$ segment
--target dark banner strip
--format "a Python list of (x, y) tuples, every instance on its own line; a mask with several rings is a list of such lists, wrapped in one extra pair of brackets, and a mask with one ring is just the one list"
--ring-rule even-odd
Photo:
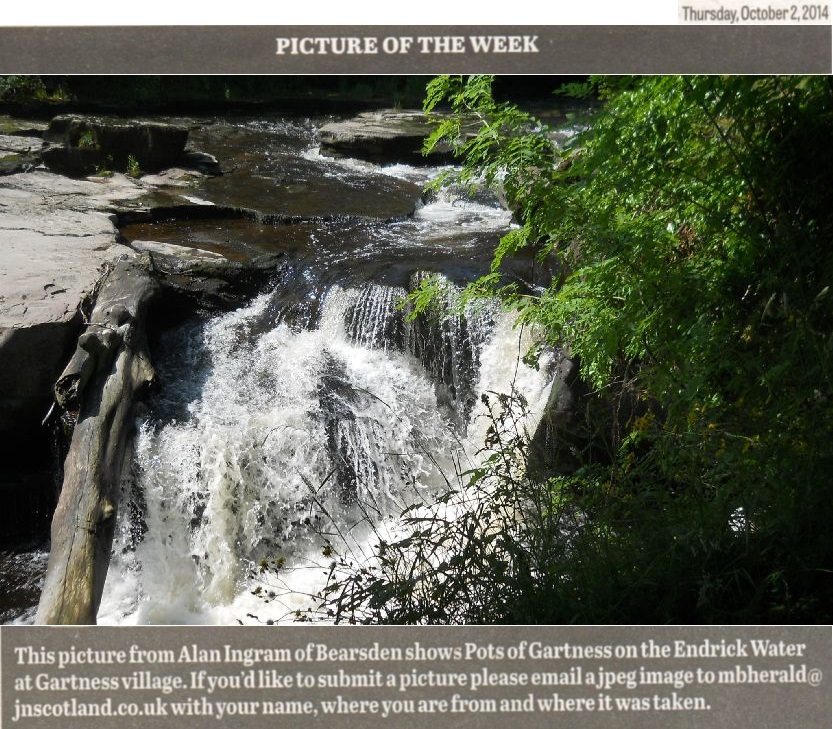
[(391, 74), (426, 73), (573, 74), (732, 73), (736, 74), (797, 73), (826, 74), (832, 72), (830, 26), (247, 26), (142, 26), (138, 27), (44, 27), (0, 28), (0, 72), (42, 74)]
[(717, 729), (827, 729), (830, 725), (830, 627), (678, 627), (638, 626), (575, 627), (570, 626), (415, 628), (367, 627), (199, 628), (2, 628), (2, 725), (24, 729), (103, 729), (114, 726), (186, 729), (211, 726), (258, 727), (269, 726), (374, 728), (379, 727), (499, 729), (520, 721), (528, 729), (643, 729), (647, 727)]

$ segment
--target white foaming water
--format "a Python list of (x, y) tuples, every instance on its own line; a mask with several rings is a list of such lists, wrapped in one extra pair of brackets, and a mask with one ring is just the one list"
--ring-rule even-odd
[[(37, 595), (41, 589), (49, 555), (48, 549), (33, 547), (10, 551), (0, 549), (0, 596), (16, 598), (22, 602), (26, 595)], [(21, 612), (17, 607), (4, 609), (0, 606), (0, 625), (31, 625), (34, 621), (37, 605), (32, 605)]]
[[(514, 225), (512, 213), (495, 201), (481, 202), (470, 199), (459, 191), (452, 188), (444, 188), (434, 193), (430, 201), (417, 203), (412, 220), (420, 227), (420, 234), (423, 241), (446, 240), (450, 233), (460, 232), (471, 233), (490, 233), (503, 234)], [(332, 157), (322, 154), (318, 146), (310, 146), (301, 154), (303, 158), (321, 164), (326, 176), (339, 177), (382, 175), (405, 180), (424, 187), (447, 170), (453, 169), (452, 165), (436, 166), (417, 166), (400, 163), (385, 165), (350, 157)]]
[[(473, 454), (481, 445), (486, 425), (471, 428), (468, 446), (462, 443), (454, 425), (437, 401), (434, 384), (414, 357), (380, 344), (379, 318), (390, 316), (392, 292), (375, 286), (376, 293), (332, 287), (325, 300), (317, 329), (296, 331), (284, 324), (262, 326), (269, 313), (270, 294), (261, 296), (245, 308), (179, 334), (172, 347), (187, 352), (188, 371), (157, 406), (157, 415), (140, 425), (132, 474), (122, 500), (113, 557), (98, 618), (100, 624), (223, 624), (288, 620), (314, 606), (313, 596), (324, 586), (332, 560), (343, 554), (355, 561), (370, 557), (379, 535), (396, 528), (396, 517), (407, 504), (430, 500), (452, 472), (463, 448)], [(546, 399), (547, 376), (518, 363), (518, 335), (507, 318), (499, 318), (494, 336), (481, 347), (478, 391), (508, 391), (513, 383), (536, 407)], [(263, 573), (258, 564), (281, 560), (280, 570)]]
[(466, 198), (450, 190), (445, 189), (438, 192), (434, 200), (417, 207), (415, 214), (415, 219), (437, 224), (454, 225), (470, 228), (485, 232), (489, 231), (503, 232), (511, 225), (512, 215), (510, 211), (493, 204), (484, 204)]
[(322, 154), (319, 146), (315, 145), (308, 148), (302, 153), (302, 157), (310, 161), (320, 163), (326, 167), (328, 176), (337, 176), (345, 174), (376, 175), (382, 175), (396, 178), (423, 185), (436, 177), (444, 170), (451, 166), (418, 166), (401, 163), (381, 164), (350, 157), (334, 157)]
[[(515, 328), (513, 316), (503, 315), (498, 319), (493, 336), (480, 355), (481, 362), (478, 395), (508, 394), (514, 392), (522, 396), (526, 402), (523, 415), (517, 422), (518, 426), (531, 435), (542, 416), (549, 396), (549, 385), (551, 381), (552, 356), (544, 353), (538, 359), (538, 370), (528, 366), (521, 360), (533, 344), (534, 338), (529, 328)], [(481, 447), (485, 439), (486, 431), (491, 424), (488, 408), (479, 396), (470, 420), (468, 439), (473, 446)]]

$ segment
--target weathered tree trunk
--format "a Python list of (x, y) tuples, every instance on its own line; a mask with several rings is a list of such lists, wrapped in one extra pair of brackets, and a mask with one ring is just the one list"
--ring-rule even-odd
[(36, 618), (37, 624), (94, 624), (108, 566), (113, 535), (119, 487), (126, 447), (131, 435), (133, 406), (136, 394), (153, 380), (154, 373), (147, 350), (145, 320), (147, 307), (158, 287), (139, 262), (122, 260), (118, 263), (100, 293), (86, 332), (79, 338), (78, 349), (56, 386), (56, 399), (67, 409), (78, 409), (78, 418), (65, 464), (63, 488), (53, 519), (51, 532), (52, 544), (45, 582)]

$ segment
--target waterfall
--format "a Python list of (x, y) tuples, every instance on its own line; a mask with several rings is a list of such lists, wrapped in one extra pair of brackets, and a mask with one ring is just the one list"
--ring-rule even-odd
[[(512, 214), (490, 195), (451, 187), (423, 196), (422, 190), (442, 169), (324, 157), (315, 142), (315, 128), (323, 119), (236, 119), (193, 124), (193, 144), (219, 158), (230, 173), (197, 182), (182, 199), (227, 209), (258, 210), (263, 215), (138, 222), (121, 226), (123, 239), (182, 245), (219, 253), (234, 261), (283, 254), (270, 290), (235, 312), (188, 322), (161, 334), (152, 354), (161, 384), (138, 419), (132, 457), (125, 466), (112, 560), (98, 617), (101, 624), (160, 623), (231, 623), (290, 619), (313, 604), (335, 557), (358, 564), (373, 555), (376, 535), (401, 528), (401, 510), (418, 502), (429, 504), (475, 462), (488, 426), (481, 393), (509, 391), (513, 384), (533, 403), (545, 400), (546, 374), (517, 364), (525, 348), (510, 319), (493, 306), (459, 309), (455, 287), (488, 272), (495, 244), (512, 227)], [(25, 569), (0, 552), (0, 584), (9, 587), (2, 620), (30, 621), (45, 563), (42, 544), (29, 550)], [(447, 310), (442, 316), (408, 318), (399, 303), (430, 270), (446, 276)], [(512, 281), (535, 283), (535, 265), (521, 256), (506, 265)], [(22, 592), (11, 579), (32, 583), (19, 607), (12, 592)], [(299, 216), (303, 224), (272, 225), (287, 215)], [(267, 607), (256, 592), (275, 594)], [(268, 585), (260, 565), (268, 565)]]
[[(477, 201), (450, 189), (417, 204), (413, 215), (390, 222), (338, 222), (274, 229), (246, 222), (221, 235), (256, 250), (283, 250), (288, 254), (272, 288), (237, 311), (185, 324), (164, 334), (153, 356), (162, 385), (138, 424), (134, 459), (125, 476), (114, 549), (98, 619), (101, 624), (162, 623), (244, 623), (290, 620), (312, 607), (336, 557), (358, 565), (371, 557), (380, 535), (395, 531), (403, 508), (432, 501), (481, 450), (486, 429), (480, 393), (520, 388), (531, 403), (546, 402), (546, 367), (536, 372), (519, 363), (524, 350), (510, 319), (493, 306), (458, 310), (454, 284), (487, 272), (495, 242), (511, 226), (511, 214), (487, 196)], [(323, 158), (309, 139), (311, 129), (255, 124), (207, 129), (219, 156), (250, 164), (248, 139), (269, 153), (257, 176), (220, 177), (205, 188), (215, 202), (273, 209), (276, 189), (303, 213), (388, 210), (393, 200), (405, 199), (440, 170)], [(408, 318), (399, 302), (420, 280), (420, 271), (438, 271), (447, 276), (448, 311), (440, 316)], [(213, 223), (137, 232), (158, 239), (202, 241), (213, 250), (219, 239)]]
[[(546, 376), (518, 364), (518, 335), (508, 320), (495, 314), (450, 315), (431, 327), (407, 322), (397, 304), (405, 289), (374, 284), (357, 287), (330, 286), (320, 299), (318, 316), (289, 317), (303, 296), (288, 296), (283, 283), (244, 308), (209, 321), (195, 322), (167, 334), (158, 353), (160, 379), (166, 384), (139, 427), (132, 470), (126, 475), (113, 558), (99, 616), (100, 623), (230, 623), (250, 617), (279, 621), (311, 607), (310, 596), (322, 588), (330, 552), (369, 555), (371, 535), (392, 526), (403, 507), (431, 497), (454, 472), (454, 462), (465, 449), (475, 452), (477, 445), (465, 442), (461, 420), (469, 421), (478, 388), (507, 388), (522, 367), (528, 398), (544, 398)], [(281, 563), (278, 580), (268, 589), (277, 596), (266, 607), (253, 593), (261, 583), (258, 565)], [(469, 392), (465, 403), (447, 399), (450, 388)]]

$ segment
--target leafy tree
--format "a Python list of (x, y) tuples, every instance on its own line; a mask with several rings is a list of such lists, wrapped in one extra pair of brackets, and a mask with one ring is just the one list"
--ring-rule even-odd
[(6, 76), (0, 76), (0, 102), (5, 103), (25, 102), (35, 100), (41, 100), (47, 97), (47, 92), (44, 84), (40, 77), (36, 76), (10, 75)]

